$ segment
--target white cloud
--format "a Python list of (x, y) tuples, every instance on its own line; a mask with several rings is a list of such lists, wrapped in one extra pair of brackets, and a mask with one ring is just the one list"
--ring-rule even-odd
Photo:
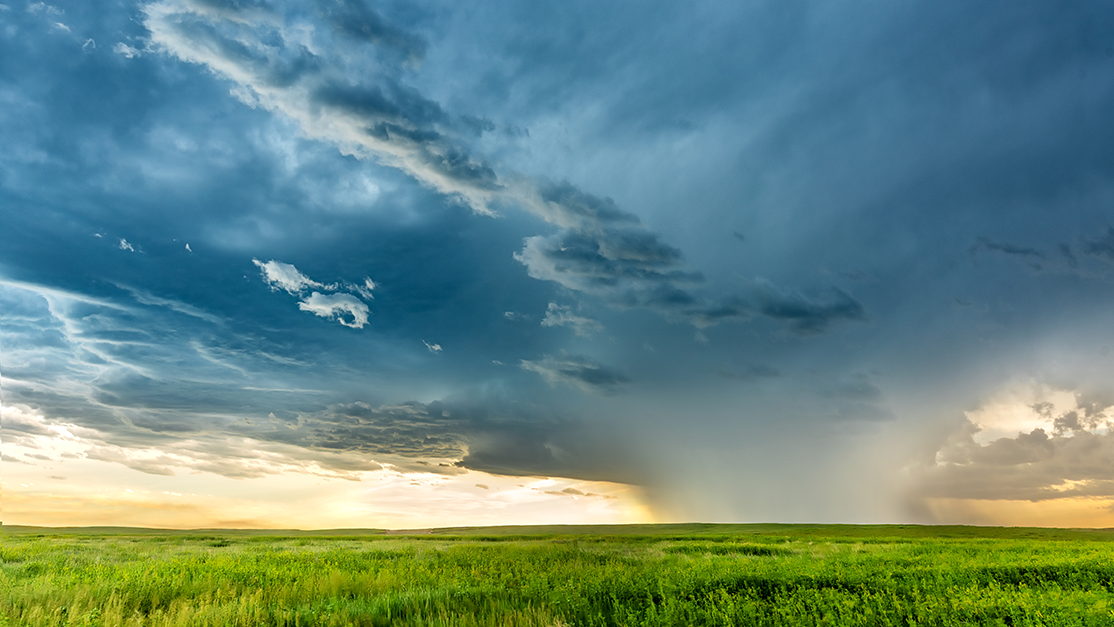
[(57, 30), (65, 32), (71, 32), (71, 30), (68, 26), (63, 23), (59, 22), (55, 22), (52, 27), (52, 30)]
[(312, 280), (297, 270), (295, 266), (273, 260), (262, 262), (257, 259), (252, 259), (253, 263), (261, 269), (265, 280), (274, 290), (282, 289), (293, 295), (298, 295), (307, 288), (335, 289), (335, 286), (328, 286)]
[(546, 327), (567, 326), (571, 327), (576, 335), (586, 337), (603, 329), (603, 325), (596, 320), (575, 315), (569, 306), (562, 306), (555, 303), (549, 303), (545, 318), (540, 325)]
[(185, 245), (185, 250), (192, 253), (193, 252), (188, 242)]
[(122, 250), (126, 250), (130, 252), (135, 252), (135, 248), (122, 237), (119, 241), (119, 248)]
[(27, 11), (30, 13), (39, 13), (41, 12), (54, 15), (60, 15), (64, 13), (64, 11), (54, 6), (48, 5), (43, 2), (36, 3), (28, 4)]
[(347, 288), (355, 292), (365, 299), (370, 300), (374, 300), (373, 290), (379, 286), (371, 279), (366, 276), (363, 285), (348, 285)]
[(92, 53), (96, 48), (96, 44), (93, 39), (89, 38), (82, 45), (82, 51), (86, 53)]
[(426, 346), (429, 351), (435, 353), (442, 352), (442, 347), (438, 344), (432, 344), (422, 339), (423, 344)]
[[(353, 328), (361, 328), (367, 324), (369, 309), (367, 305), (357, 298), (349, 294), (323, 294), (315, 291), (308, 297), (299, 303), (299, 308), (304, 311), (308, 311), (325, 318), (335, 319), (343, 325)], [(346, 314), (352, 317), (350, 321), (345, 319)]]
[(138, 49), (121, 42), (119, 42), (113, 47), (113, 51), (124, 56), (129, 59), (138, 57), (142, 55), (142, 51)]
[[(378, 287), (370, 278), (366, 278), (361, 286), (345, 282), (325, 284), (314, 280), (301, 273), (295, 266), (273, 260), (262, 262), (257, 259), (251, 261), (261, 269), (265, 281), (276, 291), (281, 289), (292, 295), (300, 296), (309, 288), (332, 292), (343, 289), (355, 292), (369, 300), (373, 299), (372, 290)], [(369, 307), (355, 295), (344, 293), (325, 294), (316, 290), (299, 303), (299, 309), (330, 319), (334, 319), (346, 326), (353, 328), (362, 328), (368, 321)]]

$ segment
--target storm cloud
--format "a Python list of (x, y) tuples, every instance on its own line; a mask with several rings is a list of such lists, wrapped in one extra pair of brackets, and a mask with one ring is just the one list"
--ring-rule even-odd
[[(1107, 477), (1114, 259), (1114, 127), (1107, 122), (1114, 105), (1114, 10), (1100, 2), (1064, 6), (998, 1), (980, 5), (748, 2), (566, 3), (164, 0), (98, 5), (68, 0), (0, 11), (0, 342), (3, 346), (4, 459), (20, 471), (84, 482), (75, 464), (173, 489), (201, 477), (233, 478), (246, 494), (269, 481), (423, 476), (414, 491), (453, 476), (491, 497), (521, 476), (625, 482), (658, 520), (944, 521), (925, 504), (943, 500), (997, 503), (1114, 502)], [(603, 490), (563, 485), (522, 490), (571, 502)]]
[[(615, 306), (652, 308), (674, 319), (701, 325), (714, 324), (727, 317), (711, 317), (700, 311), (707, 297), (691, 291), (704, 277), (685, 266), (682, 253), (642, 225), (639, 217), (619, 208), (613, 200), (588, 194), (569, 182), (530, 177), (509, 169), (500, 175), (493, 164), (467, 146), (467, 119), (451, 115), (439, 104), (404, 82), (407, 69), (423, 56), (421, 39), (387, 23), (381, 15), (359, 1), (322, 3), (326, 28), (316, 27), (295, 9), (278, 4), (264, 8), (165, 0), (147, 5), (144, 10), (153, 45), (185, 61), (199, 63), (238, 84), (243, 100), (293, 118), (307, 135), (334, 143), (344, 152), (360, 155), (400, 169), (431, 188), (467, 204), (477, 213), (495, 215), (495, 205), (517, 205), (560, 229), (555, 235), (529, 237), (516, 257), (534, 278), (552, 281), (571, 290), (598, 297)], [(751, 312), (790, 322), (800, 333), (822, 332), (832, 319), (863, 319), (863, 305), (841, 292), (842, 304), (814, 306), (796, 299), (771, 297), (775, 289), (763, 280)], [(335, 35), (353, 37), (383, 52), (364, 61), (343, 46), (329, 46)], [(261, 266), (275, 285), (285, 286), (282, 266)], [(293, 276), (294, 285), (313, 286)], [(409, 53), (393, 58), (391, 50)]]

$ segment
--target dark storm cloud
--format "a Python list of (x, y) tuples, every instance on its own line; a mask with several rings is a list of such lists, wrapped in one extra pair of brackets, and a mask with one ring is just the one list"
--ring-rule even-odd
[[(437, 191), (458, 198), (480, 213), (491, 213), (494, 204), (517, 205), (561, 229), (557, 234), (527, 238), (523, 250), (515, 255), (532, 277), (553, 282), (571, 290), (599, 297), (612, 305), (653, 309), (675, 320), (705, 325), (745, 315), (719, 316), (704, 314), (706, 297), (691, 290), (704, 279), (699, 272), (686, 269), (680, 250), (661, 241), (658, 235), (643, 227), (638, 217), (619, 208), (612, 200), (587, 193), (568, 182), (531, 178), (510, 172), (501, 177), (494, 167), (467, 147), (462, 138), (470, 133), (438, 104), (402, 82), (401, 69), (385, 61), (370, 66), (346, 56), (343, 45), (313, 45), (311, 54), (301, 38), (306, 36), (296, 13), (269, 15), (253, 24), (248, 18), (223, 21), (188, 4), (166, 0), (146, 6), (147, 23), (155, 43), (183, 60), (203, 64), (251, 91), (249, 100), (295, 118), (307, 133), (398, 168)], [(752, 312), (789, 323), (800, 334), (819, 333), (835, 319), (863, 319), (862, 305), (842, 293), (835, 304), (815, 304), (762, 285), (758, 291)], [(326, 9), (327, 23), (349, 37), (352, 24), (381, 45), (410, 47), (413, 43), (399, 43), (403, 31), (388, 26), (381, 16), (355, 2)], [(342, 26), (334, 17), (333, 9), (358, 17)], [(198, 23), (203, 26), (187, 30), (183, 25)], [(317, 35), (327, 38), (329, 28)]]
[[(702, 282), (702, 275), (677, 269), (671, 261), (679, 255), (676, 250), (660, 244), (655, 237), (613, 231), (592, 234), (564, 231), (555, 235), (528, 238), (522, 251), (515, 257), (527, 267), (532, 277), (552, 281), (572, 290), (600, 296), (615, 304), (630, 307), (649, 307), (661, 309), (678, 309), (696, 304), (696, 297), (682, 285)], [(641, 246), (632, 254), (625, 254), (627, 239), (642, 239)]]
[(462, 456), (466, 436), (485, 415), (448, 407), (441, 403), (427, 405), (412, 403), (397, 406), (373, 407), (365, 403), (360, 402), (333, 407), (323, 412), (299, 416), (298, 424), (272, 434), (264, 432), (260, 435), (293, 444), (335, 450), (353, 450), (375, 455), (390, 455), (399, 457), (453, 459)]
[[(385, 464), (418, 472), (467, 470), (639, 480), (681, 517), (749, 518), (848, 519), (874, 516), (893, 492), (885, 481), (907, 462), (874, 462), (1012, 376), (1046, 379), (1074, 369), (1104, 373), (1114, 242), (1109, 213), (1114, 165), (1114, 67), (1107, 52), (1114, 16), (1107, 5), (995, 1), (988, 4), (711, 2), (403, 3), (182, 0), (129, 6), (73, 2), (0, 13), (0, 274), (35, 288), (2, 290), (4, 400), (45, 416), (17, 436), (31, 443), (49, 425), (70, 424), (101, 458), (160, 475), (201, 471), (246, 478), (274, 473), (283, 465), (347, 476)], [(1107, 447), (1083, 405), (1020, 438), (944, 449), (926, 494), (1043, 495), (1046, 488), (1095, 489), (1110, 470), (1077, 446)], [(1068, 484), (1059, 469), (1074, 455), (1093, 467)], [(757, 460), (702, 494), (729, 460)], [(445, 391), (485, 390), (467, 404)]]
[[(405, 471), (456, 474), (464, 469), (519, 476), (557, 475), (585, 479), (605, 479), (622, 475), (615, 452), (608, 454), (605, 440), (594, 442), (585, 439), (585, 424), (532, 404), (490, 397), (378, 406), (362, 402), (335, 405), (319, 411), (299, 413), (295, 422), (281, 424), (231, 425), (227, 431), (263, 442), (293, 445), (307, 451), (304, 455), (334, 470), (369, 470), (378, 460)], [(345, 468), (341, 460), (366, 459), (365, 468)], [(352, 454), (335, 459), (314, 456), (314, 452)]]
[(781, 289), (766, 281), (755, 281), (756, 309), (761, 313), (771, 318), (788, 322), (796, 332), (802, 335), (810, 335), (822, 332), (835, 320), (863, 320), (867, 317), (863, 305), (841, 290), (833, 289), (831, 296), (823, 300), (810, 298), (799, 292)]
[(386, 21), (384, 17), (361, 0), (318, 0), (317, 5), (327, 20), (337, 32), (364, 42), (395, 49), (405, 54), (408, 59), (414, 62), (420, 61), (425, 56), (426, 42), (419, 37), (398, 28)]

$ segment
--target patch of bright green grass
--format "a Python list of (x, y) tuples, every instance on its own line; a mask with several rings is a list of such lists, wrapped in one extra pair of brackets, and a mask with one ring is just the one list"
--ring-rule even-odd
[(1114, 548), (1108, 531), (902, 526), (742, 525), (637, 525), (597, 527), (518, 527), (434, 530), (399, 536), (378, 531), (277, 532), (45, 529), (5, 527), (0, 549), (0, 626), (187, 626), (570, 625), (601, 626), (654, 625), (1114, 625)]

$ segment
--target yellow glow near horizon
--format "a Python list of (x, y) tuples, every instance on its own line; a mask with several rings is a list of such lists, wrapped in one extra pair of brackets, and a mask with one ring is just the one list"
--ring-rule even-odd
[[(171, 528), (383, 528), (398, 529), (471, 525), (640, 523), (652, 521), (638, 488), (621, 484), (557, 478), (508, 477), (455, 469), (453, 474), (406, 472), (388, 464), (378, 470), (355, 472), (326, 471), (312, 462), (299, 465), (273, 452), (259, 462), (269, 474), (253, 478), (236, 479), (209, 472), (178, 468), (172, 476), (142, 472), (119, 462), (142, 464), (158, 451), (116, 451), (117, 460), (93, 459), (86, 454), (97, 447), (65, 427), (50, 427), (51, 435), (22, 435), (3, 442), (3, 454), (9, 459), (3, 469), (3, 524), (16, 525), (59, 526), (137, 526)], [(41, 417), (20, 408), (4, 407), (4, 416), (45, 426)]]
[(954, 524), (997, 526), (1080, 528), (1114, 528), (1114, 498), (1072, 498), (1037, 501), (954, 499), (935, 499), (926, 499), (925, 504), (938, 521)]

